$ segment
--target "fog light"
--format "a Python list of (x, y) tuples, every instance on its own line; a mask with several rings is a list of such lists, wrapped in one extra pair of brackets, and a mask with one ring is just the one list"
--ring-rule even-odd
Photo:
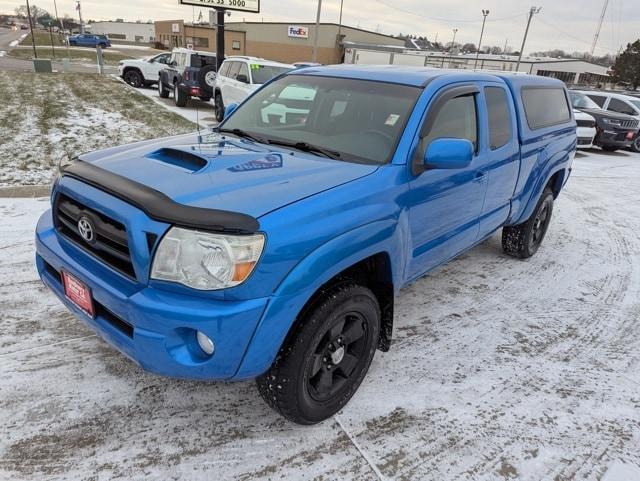
[(197, 335), (196, 335), (198, 343), (201, 349), (209, 356), (213, 355), (215, 350), (215, 346), (212, 340), (201, 331), (197, 331)]

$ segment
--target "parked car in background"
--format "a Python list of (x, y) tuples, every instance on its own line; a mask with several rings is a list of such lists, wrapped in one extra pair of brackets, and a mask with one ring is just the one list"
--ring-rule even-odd
[[(502, 248), (507, 254), (524, 260), (538, 253), (551, 221), (555, 201), (570, 176), (576, 145), (576, 128), (564, 83), (547, 77), (445, 71), (426, 68), (341, 65), (291, 71), (264, 86), (238, 106), (228, 105), (226, 119), (216, 130), (117, 147), (80, 155), (62, 170), (52, 189), (52, 208), (42, 215), (36, 228), (36, 264), (41, 279), (76, 317), (145, 369), (166, 376), (205, 380), (256, 380), (259, 393), (276, 412), (297, 423), (314, 424), (330, 417), (345, 406), (365, 377), (376, 351), (393, 349), (394, 302), (400, 289), (502, 230)], [(276, 118), (262, 113), (276, 102), (295, 113)]]
[(591, 115), (596, 121), (596, 136), (593, 143), (606, 151), (612, 152), (621, 149), (630, 147), (637, 136), (640, 122), (633, 117), (615, 112), (604, 110), (583, 92), (574, 90), (569, 91), (573, 108)]
[[(632, 96), (619, 93), (594, 91), (581, 91), (596, 103), (600, 107), (606, 110), (631, 116), (640, 122), (640, 99)], [(640, 152), (640, 135), (636, 135), (631, 147), (635, 152)]]
[(221, 66), (215, 85), (215, 103), (217, 120), (222, 121), (224, 114), (225, 105), (233, 103), (239, 104), (258, 88), (275, 77), (295, 68), (293, 65), (270, 61), (260, 58), (244, 56), (233, 56), (225, 59)]
[(576, 119), (577, 127), (577, 149), (587, 149), (592, 148), (594, 139), (596, 135), (596, 121), (594, 117), (582, 111), (574, 109), (574, 118)]
[(111, 47), (111, 43), (109, 39), (104, 35), (82, 34), (76, 34), (68, 37), (67, 41), (69, 46), (94, 47), (101, 46), (99, 47), (106, 48)]
[(215, 53), (184, 48), (177, 48), (172, 51), (170, 59), (165, 67), (159, 71), (158, 80), (158, 88), (159, 96), (167, 99), (172, 91), (176, 106), (185, 106), (189, 97), (197, 97), (204, 101), (210, 101), (216, 81), (216, 69), (217, 65)]
[(158, 55), (137, 59), (129, 59), (120, 61), (118, 67), (119, 76), (129, 84), (135, 87), (141, 87), (151, 85), (158, 82), (160, 70), (166, 67), (171, 57), (171, 53), (166, 52)]

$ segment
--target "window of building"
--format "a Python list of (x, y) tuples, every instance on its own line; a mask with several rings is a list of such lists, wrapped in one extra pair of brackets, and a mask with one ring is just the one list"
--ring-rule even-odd
[(241, 42), (237, 40), (233, 40), (235, 41), (232, 41), (232, 49), (235, 50), (241, 50)]
[(143, 36), (140, 36), (136, 35), (135, 38), (135, 42), (140, 43), (138, 42), (143, 42)]
[(111, 40), (112, 39), (126, 40), (126, 35), (122, 34), (119, 34), (109, 33), (108, 36)]
[(507, 144), (511, 138), (511, 119), (507, 95), (504, 89), (500, 87), (487, 87), (484, 89), (487, 106), (489, 125), (489, 133), (490, 147), (492, 150), (497, 149)]
[(194, 46), (194, 47), (207, 48), (209, 47), (209, 39), (205, 37), (194, 37), (192, 42)]
[(550, 88), (528, 87), (521, 90), (521, 94), (528, 126), (530, 129), (534, 130), (566, 122), (571, 119), (571, 115), (565, 94), (564, 88)]

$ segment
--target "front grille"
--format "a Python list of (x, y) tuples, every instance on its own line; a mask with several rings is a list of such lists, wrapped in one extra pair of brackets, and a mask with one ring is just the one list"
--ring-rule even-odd
[(621, 121), (621, 127), (624, 128), (633, 129), (637, 129), (639, 122), (636, 120), (623, 120), (625, 121)]
[[(131, 278), (135, 278), (135, 274), (130, 253), (127, 234), (125, 226), (111, 218), (90, 208), (63, 194), (59, 194), (56, 199), (54, 209), (54, 222), (58, 232), (73, 242), (81, 248), (88, 252), (119, 272)], [(80, 234), (78, 222), (82, 216), (90, 220), (94, 230), (94, 239), (88, 243)]]
[(596, 123), (595, 120), (582, 119), (578, 119), (576, 120), (578, 128), (579, 127), (587, 127), (592, 128), (590, 127), (595, 127)]

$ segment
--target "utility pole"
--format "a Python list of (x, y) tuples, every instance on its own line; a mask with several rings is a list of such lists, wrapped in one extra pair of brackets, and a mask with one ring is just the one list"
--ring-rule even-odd
[(503, 54), (506, 54), (507, 49), (508, 45), (507, 46), (508, 39), (505, 39), (504, 47), (503, 50)]
[(77, 5), (76, 6), (77, 11), (78, 11), (80, 26), (80, 33), (83, 34), (85, 33), (83, 19), (82, 21), (81, 7), (80, 0), (76, 0)]
[(592, 44), (590, 52), (591, 57), (593, 57), (596, 46), (600, 33), (603, 22), (606, 12), (608, 5), (608, 1), (610, 0), (605, 0), (603, 6), (599, 20), (599, 22), (597, 28)]
[(317, 62), (317, 55), (319, 35), (320, 26), (321, 8), (322, 0), (318, 0), (318, 4), (316, 20), (314, 39), (313, 49), (312, 56), (312, 62)]
[(26, 0), (26, 4), (29, 24), (31, 35), (32, 44), (34, 56), (37, 60), (37, 53), (36, 49), (35, 40), (33, 29), (33, 24), (30, 9), (29, 0)]
[(478, 59), (482, 42), (483, 34), (485, 26), (486, 18), (490, 12), (489, 10), (482, 9), (483, 20), (480, 37), (477, 49), (475, 61), (474, 65), (474, 69), (478, 68), (477, 67)]
[(449, 55), (449, 59), (448, 68), (450, 68), (450, 66), (454, 48), (456, 35), (458, 31), (458, 28), (455, 28), (451, 31), (453, 31), (453, 38), (450, 49)]
[(338, 41), (340, 41), (341, 35), (342, 24), (343, 12), (343, 6), (344, 0), (341, 0), (340, 9), (339, 21), (338, 36)]
[(529, 12), (527, 24), (524, 35), (516, 67), (515, 71), (517, 72), (519, 70), (519, 66), (521, 62), (526, 41), (530, 25), (533, 15), (537, 14), (541, 11), (542, 7), (538, 7), (532, 6)]

